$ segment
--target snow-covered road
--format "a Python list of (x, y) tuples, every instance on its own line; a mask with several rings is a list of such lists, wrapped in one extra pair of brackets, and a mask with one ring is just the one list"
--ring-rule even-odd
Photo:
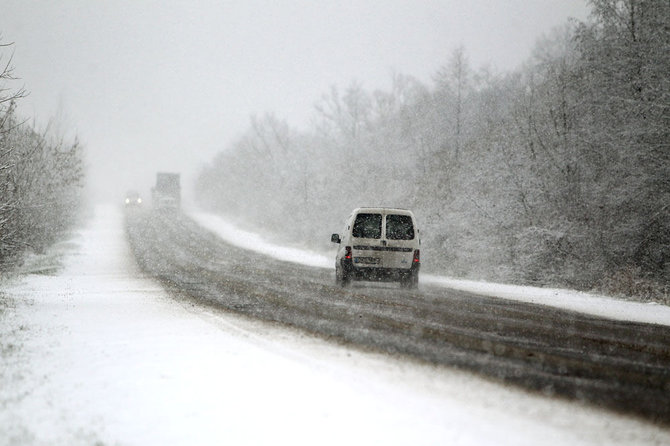
[[(421, 283), (496, 297), (556, 307), (611, 319), (665, 325), (670, 326), (670, 307), (653, 302), (645, 303), (630, 301), (573, 290), (511, 285), (459, 279), (426, 274), (421, 274)], [(215, 233), (228, 242), (242, 248), (255, 251), (282, 260), (322, 268), (334, 269), (335, 249), (331, 253), (311, 251), (278, 245), (268, 241), (259, 235), (239, 228), (220, 216), (194, 210), (188, 214), (201, 225)]]
[(4, 310), (0, 316), (0, 445), (105, 445), (280, 444), (515, 445), (670, 444), (670, 430), (574, 403), (534, 395), (461, 372), (341, 347), (288, 329), (177, 302), (138, 272), (125, 241), (120, 209), (101, 205), (86, 229), (61, 249), (66, 250), (64, 269), (54, 276), (30, 275), (21, 281), (0, 283)]

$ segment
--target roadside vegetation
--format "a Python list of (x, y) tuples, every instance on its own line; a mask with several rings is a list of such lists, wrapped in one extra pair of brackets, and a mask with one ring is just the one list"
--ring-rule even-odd
[(203, 169), (196, 184), (200, 204), (212, 211), (239, 218), (240, 222), (316, 246), (323, 246), (351, 210), (361, 204), (413, 208), (422, 227), (422, 256), (426, 269), (458, 277), (540, 285), (554, 285), (670, 302), (670, 59), (670, 3), (650, 0), (591, 0), (592, 16), (587, 23), (570, 22), (540, 38), (530, 60), (513, 72), (499, 73), (487, 67), (472, 69), (465, 48), (454, 49), (428, 86), (409, 75), (393, 74), (389, 91), (367, 91), (355, 81), (343, 89), (335, 86), (318, 100), (310, 127), (298, 131), (273, 114), (252, 118), (247, 132)]
[(0, 272), (14, 269), (28, 253), (41, 253), (59, 239), (75, 223), (80, 205), (83, 179), (83, 149), (77, 140), (71, 143), (53, 135), (49, 130), (40, 130), (30, 123), (28, 119), (17, 114), (17, 104), (28, 93), (22, 88), (13, 88), (17, 80), (13, 71), (10, 45), (2, 44), (0, 48)]

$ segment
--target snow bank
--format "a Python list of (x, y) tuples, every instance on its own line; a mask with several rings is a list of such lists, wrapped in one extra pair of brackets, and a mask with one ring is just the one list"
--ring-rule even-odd
[[(612, 319), (637, 322), (670, 325), (670, 307), (654, 303), (640, 303), (571, 290), (508, 285), (477, 281), (462, 280), (439, 276), (422, 274), (420, 282), (434, 286), (440, 286), (489, 296), (515, 300), (556, 307)], [(283, 247), (269, 242), (259, 235), (240, 229), (220, 216), (194, 211), (189, 214), (197, 222), (231, 244), (271, 256), (278, 259), (310, 266), (334, 269), (334, 254), (320, 253), (293, 248)]]
[(229, 243), (242, 248), (255, 251), (277, 259), (305, 265), (326, 268), (334, 267), (334, 257), (328, 256), (322, 253), (316, 253), (312, 251), (278, 245), (268, 241), (258, 234), (243, 230), (237, 227), (233, 224), (218, 216), (201, 212), (191, 212), (189, 215), (203, 227), (213, 232)]
[(655, 303), (644, 303), (628, 301), (605, 296), (571, 290), (509, 285), (475, 281), (461, 280), (429, 275), (422, 275), (423, 283), (451, 288), (484, 295), (557, 307), (601, 317), (617, 320), (670, 325), (670, 307)]

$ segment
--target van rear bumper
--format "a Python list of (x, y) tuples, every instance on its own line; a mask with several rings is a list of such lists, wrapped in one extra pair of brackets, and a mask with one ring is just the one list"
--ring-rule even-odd
[(356, 280), (379, 281), (400, 281), (418, 273), (420, 269), (420, 263), (413, 263), (410, 268), (393, 268), (371, 267), (356, 267), (350, 260), (342, 262), (342, 268), (352, 279)]

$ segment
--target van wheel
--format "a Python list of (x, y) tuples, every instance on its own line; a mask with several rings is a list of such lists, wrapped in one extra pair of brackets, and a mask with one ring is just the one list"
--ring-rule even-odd
[(409, 288), (413, 289), (417, 289), (418, 288), (419, 280), (419, 275), (417, 271), (416, 271), (412, 273), (410, 279)]
[(345, 287), (349, 285), (351, 281), (351, 278), (349, 274), (340, 267), (336, 265), (336, 285), (343, 287)]
[(414, 289), (418, 288), (418, 273), (416, 272), (411, 272), (411, 273), (401, 278), (400, 283), (401, 288)]

